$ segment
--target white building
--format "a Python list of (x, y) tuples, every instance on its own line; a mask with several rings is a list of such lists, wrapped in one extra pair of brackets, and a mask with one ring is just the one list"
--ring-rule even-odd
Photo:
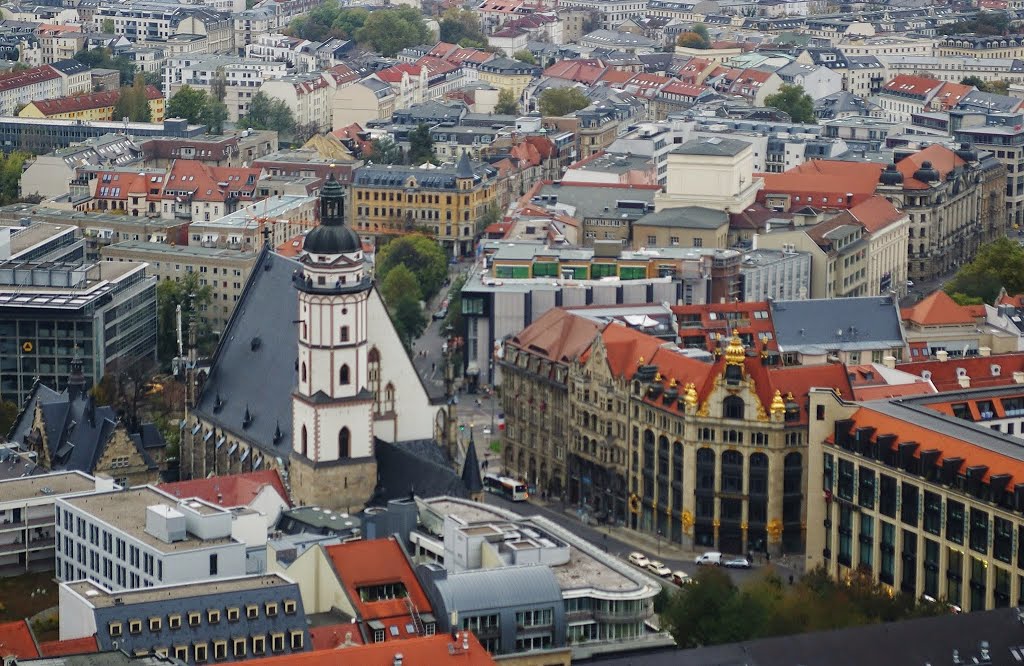
[[(0, 576), (17, 575), (31, 570), (50, 569), (54, 567), (54, 506), (57, 498), (84, 495), (115, 490), (117, 487), (109, 477), (94, 477), (79, 471), (70, 471), (30, 476), (0, 481)], [(0, 463), (10, 468), (10, 458), (4, 458)]]
[(166, 59), (164, 71), (164, 94), (169, 99), (185, 85), (209, 92), (214, 79), (222, 75), (224, 79), (226, 95), (224, 101), (228, 111), (228, 120), (235, 123), (241, 115), (247, 114), (252, 97), (266, 80), (283, 77), (287, 74), (287, 64), (282, 62), (267, 62), (249, 61), (236, 56), (179, 56)]
[(315, 51), (316, 44), (307, 40), (289, 37), (278, 33), (252, 35), (252, 43), (247, 43), (244, 47), (245, 58), (249, 60), (255, 60), (267, 62), (284, 62), (301, 72), (315, 72), (317, 65), (317, 59)]
[[(56, 502), (56, 575), (60, 580), (69, 581), (88, 578), (112, 590), (133, 589), (237, 576), (247, 573), (247, 544), (232, 536), (233, 520), (231, 512), (200, 500), (181, 500), (151, 486), (141, 486), (132, 489), (80, 497), (58, 498)], [(262, 521), (258, 513), (253, 512), (256, 520)]]
[(291, 111), (297, 126), (315, 127), (320, 131), (332, 129), (334, 79), (327, 73), (315, 73), (290, 75), (266, 81), (260, 86), (259, 91), (270, 97), (284, 101)]

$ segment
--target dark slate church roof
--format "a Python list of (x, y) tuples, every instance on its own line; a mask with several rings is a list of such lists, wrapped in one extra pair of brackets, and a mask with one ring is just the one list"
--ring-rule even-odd
[[(212, 360), (211, 371), (204, 385), (195, 411), (201, 418), (248, 441), (267, 454), (286, 458), (291, 450), (292, 436), (291, 393), (297, 384), (297, 325), (292, 323), (297, 313), (297, 293), (292, 284), (292, 272), (300, 268), (299, 262), (274, 254), (264, 247), (257, 260)], [(253, 419), (247, 427), (242, 426), (247, 407)], [(280, 436), (275, 443), (275, 433), (279, 427)]]
[(416, 440), (393, 444), (377, 439), (375, 445), (375, 455), (378, 465), (378, 480), (377, 489), (369, 505), (384, 505), (390, 500), (408, 496), (412, 493), (421, 497), (449, 496), (467, 498), (468, 493), (462, 479), (455, 473), (451, 461), (442, 448), (431, 440)]
[[(211, 363), (211, 371), (203, 387), (195, 412), (203, 420), (233, 433), (265, 454), (287, 461), (292, 447), (292, 393), (297, 385), (297, 361), (298, 327), (293, 322), (298, 311), (297, 292), (292, 283), (292, 272), (302, 267), (298, 262), (275, 254), (263, 246)], [(375, 446), (378, 469), (378, 491), (371, 504), (385, 504), (387, 500), (408, 495), (411, 487), (420, 496), (448, 495), (467, 497), (465, 487), (442, 448), (429, 439), (391, 444), (378, 439)], [(243, 424), (247, 409), (252, 418), (247, 428)]]
[[(68, 391), (59, 393), (37, 382), (10, 432), (10, 439), (23, 447), (32, 429), (36, 405), (40, 406), (50, 459), (51, 470), (77, 470), (89, 473), (93, 472), (118, 424), (118, 417), (114, 409), (108, 406), (96, 406), (87, 394), (81, 394), (72, 399)], [(166, 445), (154, 424), (144, 424), (140, 432), (129, 436), (150, 470), (157, 466), (149, 451)]]

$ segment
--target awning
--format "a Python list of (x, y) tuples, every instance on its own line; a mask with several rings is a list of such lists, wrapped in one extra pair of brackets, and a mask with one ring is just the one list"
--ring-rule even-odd
[(192, 435), (196, 435), (199, 431), (201, 428), (201, 424), (197, 423), (192, 430)]
[(222, 436), (217, 440), (216, 447), (218, 451), (226, 441), (226, 437)]
[(474, 361), (469, 363), (465, 371), (465, 375), (480, 375), (480, 369), (479, 364)]
[(234, 454), (238, 447), (238, 443), (234, 443), (229, 449), (228, 453), (228, 457)]
[(206, 442), (213, 436), (214, 432), (213, 430), (209, 430), (204, 436), (203, 441)]

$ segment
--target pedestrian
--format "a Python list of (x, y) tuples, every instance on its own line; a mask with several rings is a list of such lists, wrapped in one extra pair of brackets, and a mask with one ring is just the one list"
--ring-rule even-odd
[(432, 372), (434, 372), (436, 369), (436, 362), (432, 362), (431, 367)]
[(766, 551), (765, 555), (765, 559), (766, 563), (770, 564), (771, 557), (769, 552)]
[(791, 575), (789, 575), (789, 584), (792, 585), (794, 584), (794, 577), (791, 573)]

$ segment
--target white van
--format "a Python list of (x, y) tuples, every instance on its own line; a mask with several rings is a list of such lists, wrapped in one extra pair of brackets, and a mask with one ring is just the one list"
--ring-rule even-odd
[(700, 565), (704, 565), (706, 564), (720, 566), (722, 563), (722, 552), (707, 552), (695, 558), (695, 564)]

